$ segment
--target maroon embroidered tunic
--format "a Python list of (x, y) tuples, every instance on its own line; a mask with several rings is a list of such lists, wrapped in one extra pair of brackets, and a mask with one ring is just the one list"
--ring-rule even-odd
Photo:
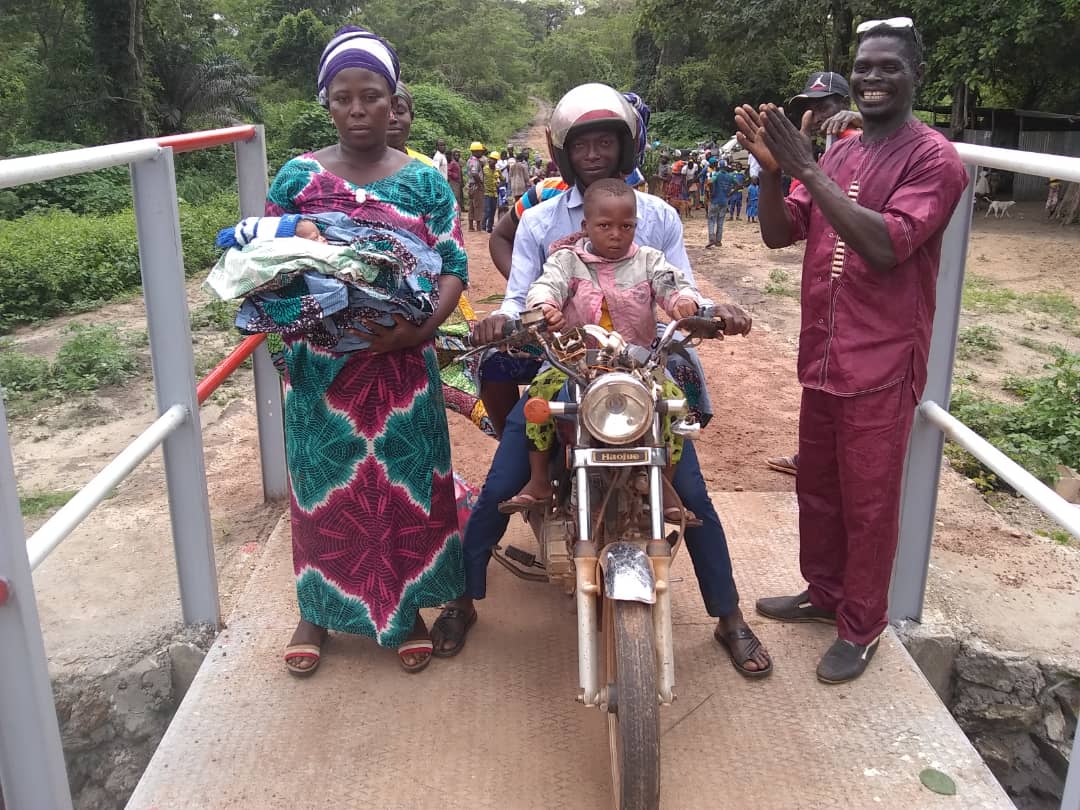
[(802, 185), (785, 199), (793, 222), (789, 243), (806, 239), (802, 281), (802, 316), (798, 365), (799, 380), (802, 386), (844, 396), (871, 392), (910, 378), (917, 399), (923, 391), (936, 296), (936, 284), (943, 232), (967, 182), (967, 174), (954, 148), (941, 133), (913, 120), (884, 140), (867, 144), (855, 136), (838, 142), (822, 157), (821, 168), (861, 206), (882, 213), (899, 265), (887, 271), (875, 270), (843, 242)]
[(802, 282), (802, 320), (798, 366), (799, 379), (804, 388), (800, 413), (798, 478), (801, 569), (814, 606), (836, 612), (838, 637), (863, 646), (874, 642), (887, 624), (888, 591), (898, 533), (899, 498), (905, 454), (915, 405), (923, 389), (935, 304), (936, 283), (943, 232), (968, 180), (955, 149), (942, 136), (919, 122), (909, 122), (888, 138), (867, 144), (853, 137), (836, 144), (822, 159), (822, 169), (859, 205), (882, 214), (898, 263), (889, 270), (874, 270), (840, 238), (803, 185), (786, 199), (792, 221), (791, 240), (807, 239)]

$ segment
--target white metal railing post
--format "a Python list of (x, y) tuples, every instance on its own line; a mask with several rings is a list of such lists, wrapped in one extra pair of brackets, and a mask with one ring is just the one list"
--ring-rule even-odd
[(1074, 735), (1070, 759), (1065, 782), (1060, 810), (1080, 810), (1080, 744), (1080, 723)]
[[(913, 424), (906, 459), (900, 510), (899, 538), (890, 591), (889, 612), (891, 620), (921, 619), (934, 525), (944, 437), (937, 427), (929, 423), (917, 410)], [(969, 183), (956, 208), (944, 233), (937, 285), (936, 307), (928, 361), (927, 380), (923, 398), (940, 403), (947, 409), (949, 403), (961, 303), (965, 264), (972, 218), (976, 167), (968, 165)]]
[[(253, 353), (253, 362), (262, 480), (265, 500), (287, 497), (289, 490), (286, 459), (281, 380), (264, 341)], [(238, 141), (235, 145), (237, 173), (241, 216), (261, 216), (265, 208), (267, 192), (267, 164), (264, 127), (258, 124), (255, 137), (247, 141)]]
[(0, 396), (0, 651), (0, 784), (8, 807), (70, 810), (72, 805), (46, 655), (35, 598), (20, 510), (4, 405)]
[(188, 419), (164, 440), (163, 451), (172, 531), (184, 621), (189, 624), (204, 623), (220, 626), (220, 609), (194, 369), (172, 150), (165, 148), (154, 158), (131, 163), (131, 170), (139, 254), (153, 372), (159, 416), (178, 404), (187, 408)]

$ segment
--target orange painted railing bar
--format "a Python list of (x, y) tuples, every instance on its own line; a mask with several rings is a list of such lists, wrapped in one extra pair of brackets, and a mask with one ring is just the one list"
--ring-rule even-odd
[(256, 130), (255, 125), (242, 125), (238, 126), (162, 137), (157, 139), (158, 144), (163, 147), (171, 147), (176, 153), (196, 150), (224, 144), (247, 140), (255, 136)]
[(197, 400), (200, 405), (244, 362), (265, 338), (266, 334), (255, 334), (246, 338), (204, 378), (197, 384)]

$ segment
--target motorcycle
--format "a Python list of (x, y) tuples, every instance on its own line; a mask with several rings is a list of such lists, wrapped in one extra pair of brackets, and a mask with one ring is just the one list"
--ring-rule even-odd
[(627, 344), (619, 334), (591, 324), (562, 333), (550, 333), (539, 308), (507, 322), (498, 342), (475, 348), (461, 358), (498, 345), (538, 345), (548, 363), (568, 376), (565, 400), (530, 399), (525, 406), (526, 420), (541, 424), (554, 417), (563, 453), (554, 453), (550, 469), (555, 494), (548, 504), (525, 513), (537, 542), (537, 554), (511, 546), (496, 548), (495, 559), (521, 578), (554, 583), (576, 598), (580, 690), (577, 701), (606, 714), (615, 810), (656, 810), (660, 796), (659, 708), (675, 701), (670, 568), (687, 525), (684, 512), (678, 528), (665, 537), (663, 499), (665, 486), (683, 511), (677, 495), (661, 474), (670, 454), (662, 435), (662, 416), (672, 416), (672, 433), (693, 437), (701, 427), (689, 414), (686, 399), (666, 399), (662, 391), (669, 355), (704, 339), (723, 337), (724, 321), (707, 308), (696, 316), (671, 322), (650, 348)]

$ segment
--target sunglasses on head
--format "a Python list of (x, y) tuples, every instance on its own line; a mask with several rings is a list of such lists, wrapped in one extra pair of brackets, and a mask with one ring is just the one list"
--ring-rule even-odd
[(860, 38), (867, 32), (880, 27), (885, 27), (901, 31), (910, 33), (911, 37), (921, 46), (921, 38), (911, 18), (906, 16), (886, 19), (878, 19), (865, 21), (859, 24), (856, 29), (856, 36)]
[(881, 26), (898, 29), (909, 29), (914, 30), (914, 25), (913, 20), (909, 17), (893, 17), (895, 18), (869, 20), (859, 24), (856, 29), (856, 34), (860, 35), (874, 28)]

